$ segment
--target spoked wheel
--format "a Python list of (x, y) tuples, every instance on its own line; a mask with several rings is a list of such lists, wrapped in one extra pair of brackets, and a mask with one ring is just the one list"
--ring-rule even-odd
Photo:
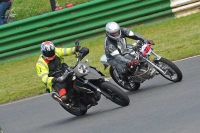
[(114, 81), (121, 87), (126, 90), (131, 91), (135, 91), (139, 89), (140, 87), (140, 83), (136, 82), (131, 82), (131, 83), (128, 81), (118, 82), (120, 81), (117, 71), (116, 73), (116, 69), (115, 71), (111, 65), (110, 70), (110, 74)]
[(125, 92), (123, 92), (120, 88), (113, 84), (109, 82), (106, 81), (101, 84), (101, 88), (102, 94), (115, 103), (121, 106), (125, 106), (129, 105), (130, 101), (129, 97), (127, 96)]
[(161, 60), (156, 60), (155, 62), (159, 68), (161, 68), (164, 72), (165, 73), (159, 72), (164, 78), (165, 78), (173, 82), (180, 82), (182, 79), (182, 72), (180, 70), (175, 64), (168, 60), (164, 58), (159, 59)]

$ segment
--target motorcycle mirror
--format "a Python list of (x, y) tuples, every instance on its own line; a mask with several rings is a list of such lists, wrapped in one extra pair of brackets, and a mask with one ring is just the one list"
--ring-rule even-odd
[(75, 46), (79, 46), (79, 41), (78, 38), (75, 42)]

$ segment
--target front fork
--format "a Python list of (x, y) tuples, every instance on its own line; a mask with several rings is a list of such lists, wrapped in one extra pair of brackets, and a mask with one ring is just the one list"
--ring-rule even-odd
[[(93, 84), (87, 80), (85, 80), (80, 78), (78, 79), (80, 83), (80, 81), (83, 83), (89, 85), (92, 91), (94, 92), (98, 91), (107, 98), (110, 99), (111, 99), (111, 96), (106, 93), (103, 92), (105, 91), (101, 91), (99, 87)], [(99, 82), (103, 82), (110, 81), (108, 79), (104, 78), (101, 79), (103, 80)]]
[[(149, 60), (142, 56), (139, 57), (141, 57), (155, 68), (160, 72), (164, 74), (166, 73), (159, 67), (153, 63)], [(155, 56), (157, 57), (153, 60), (160, 60), (162, 57), (158, 55), (154, 52), (152, 51), (151, 53)]]
[(75, 80), (79, 80), (79, 82), (81, 82), (83, 84), (90, 86), (91, 91), (96, 92), (97, 91), (101, 92), (98, 86), (95, 85), (90, 82), (88, 81), (90, 80), (86, 80), (84, 79), (79, 78)]

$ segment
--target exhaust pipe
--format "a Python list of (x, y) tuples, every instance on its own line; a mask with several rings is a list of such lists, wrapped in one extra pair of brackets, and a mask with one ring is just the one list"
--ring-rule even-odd
[(61, 98), (57, 95), (58, 94), (54, 92), (53, 91), (51, 95), (53, 99), (60, 103), (62, 102)]

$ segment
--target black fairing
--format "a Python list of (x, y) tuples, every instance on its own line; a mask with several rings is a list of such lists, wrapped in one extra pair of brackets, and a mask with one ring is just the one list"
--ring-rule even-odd
[[(102, 77), (103, 76), (104, 76), (102, 73), (95, 68), (90, 66), (86, 63), (82, 62), (78, 62), (80, 63), (74, 68), (74, 72), (76, 73), (77, 77), (84, 77), (84, 78), (89, 80), (92, 79), (92, 80), (97, 79), (101, 79)], [(86, 72), (83, 72), (84, 71)]]
[[(87, 64), (83, 62), (79, 62), (79, 64), (73, 69), (74, 73), (69, 76), (67, 80), (67, 88), (69, 88), (69, 87), (74, 89), (77, 100), (78, 99), (83, 103), (86, 105), (90, 104), (91, 101), (90, 98), (95, 96), (94, 93), (95, 91), (96, 93), (97, 88), (99, 88), (103, 80), (102, 76), (105, 76), (102, 73), (95, 68), (90, 66)], [(77, 78), (74, 80), (72, 80), (74, 76), (75, 77)]]

